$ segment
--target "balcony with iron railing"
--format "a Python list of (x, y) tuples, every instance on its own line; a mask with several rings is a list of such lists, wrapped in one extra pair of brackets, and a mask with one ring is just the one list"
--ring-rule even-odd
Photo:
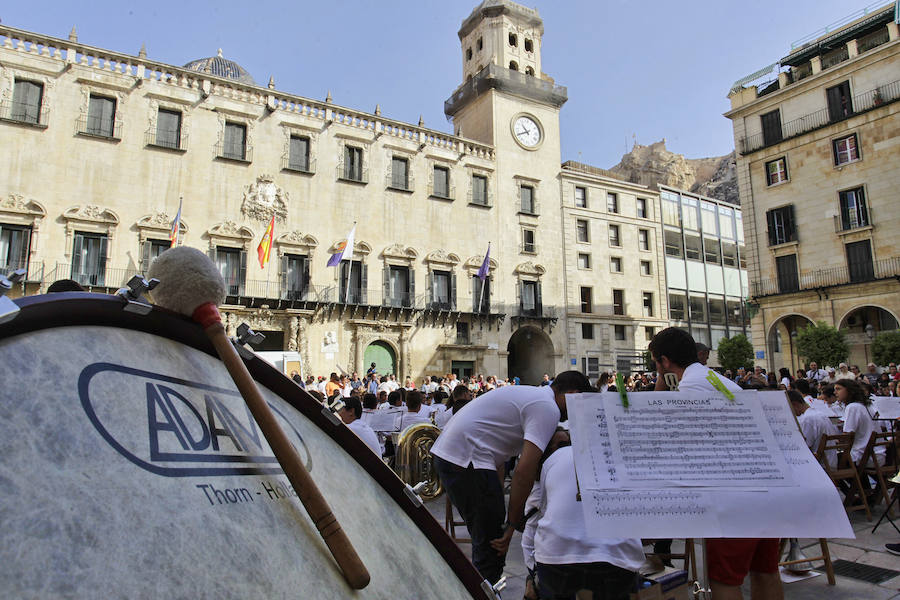
[(314, 174), (316, 169), (316, 160), (307, 156), (293, 157), (288, 153), (282, 156), (282, 169), (286, 171), (305, 174)]
[(45, 273), (45, 265), (43, 261), (29, 261), (26, 263), (19, 261), (14, 261), (4, 264), (0, 264), (0, 275), (7, 276), (20, 269), (26, 269), (26, 273), (25, 282), (32, 283), (43, 281)]
[(87, 115), (83, 115), (76, 120), (76, 134), (82, 136), (91, 137), (115, 141), (121, 141), (123, 123), (122, 119), (116, 118), (111, 120)]
[(342, 164), (339, 164), (336, 168), (336, 176), (337, 180), (353, 183), (364, 184), (368, 184), (368, 168), (366, 167), (359, 169), (349, 168)]
[(567, 100), (567, 88), (535, 76), (512, 70), (491, 63), (486, 66), (473, 77), (458, 87), (451, 96), (444, 104), (444, 113), (449, 116), (454, 115), (473, 98), (488, 89), (499, 89), (503, 91), (533, 99), (537, 99), (557, 107), (562, 106)]
[(49, 119), (49, 109), (43, 101), (38, 107), (33, 105), (12, 100), (3, 100), (0, 104), (0, 120), (7, 122), (25, 125), (44, 129), (48, 127)]
[(896, 278), (900, 278), (900, 257), (889, 258), (872, 261), (870, 265), (854, 265), (853, 269), (848, 266), (841, 266), (800, 272), (795, 282), (780, 282), (774, 277), (751, 282), (751, 296), (756, 297), (761, 297), (827, 288), (831, 287)]
[(253, 147), (249, 144), (241, 144), (227, 143), (224, 141), (219, 141), (215, 146), (215, 154), (216, 158), (228, 161), (233, 161), (247, 163), (251, 163), (253, 155)]
[(158, 129), (154, 128), (145, 132), (145, 145), (150, 147), (159, 148), (181, 152), (185, 152), (188, 147), (188, 135), (182, 131), (167, 131), (160, 135)]
[(835, 232), (839, 234), (854, 231), (873, 226), (874, 220), (873, 210), (869, 207), (859, 206), (847, 210), (840, 214), (833, 216), (834, 222)]
[(847, 119), (878, 108), (886, 104), (894, 102), (900, 99), (900, 79), (852, 97), (850, 114), (840, 119), (832, 119), (827, 107), (793, 120), (781, 124), (781, 136), (776, 135), (767, 137), (761, 132), (740, 139), (739, 144), (741, 154), (745, 155), (761, 149)]

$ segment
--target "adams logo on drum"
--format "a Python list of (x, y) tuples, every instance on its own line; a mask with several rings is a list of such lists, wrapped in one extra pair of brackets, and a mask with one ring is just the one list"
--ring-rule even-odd
[[(155, 474), (171, 477), (223, 475), (271, 475), (283, 472), (240, 394), (236, 391), (106, 362), (89, 364), (79, 375), (78, 390), (82, 406), (89, 420), (109, 445), (134, 464)], [(282, 428), (305, 461), (306, 468), (312, 471), (312, 458), (301, 435), (278, 407), (269, 402), (269, 406), (280, 420)]]

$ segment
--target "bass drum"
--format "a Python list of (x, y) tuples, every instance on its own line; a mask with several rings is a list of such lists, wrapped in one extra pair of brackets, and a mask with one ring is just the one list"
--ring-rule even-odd
[(436, 426), (426, 423), (420, 423), (408, 427), (400, 433), (395, 458), (395, 469), (401, 480), (412, 486), (422, 483), (426, 484), (419, 489), (419, 495), (424, 499), (429, 500), (439, 497), (443, 491), (441, 483), (433, 464), (433, 460), (430, 451), (440, 432)]
[(198, 325), (158, 307), (144, 316), (125, 311), (120, 299), (83, 292), (19, 298), (20, 314), (0, 327), (0, 513), (0, 588), (8, 598), (462, 598), (488, 598), (477, 571), (427, 510), (406, 493), (405, 485), (355, 435), (285, 376), (256, 356), (244, 361), (371, 575), (371, 583), (361, 591), (351, 590), (291, 487), (225, 369)]

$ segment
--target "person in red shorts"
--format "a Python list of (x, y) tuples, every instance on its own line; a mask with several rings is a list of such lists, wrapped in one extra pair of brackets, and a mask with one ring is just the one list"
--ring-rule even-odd
[(706, 545), (708, 572), (713, 600), (742, 600), (741, 585), (749, 572), (751, 582), (751, 599), (756, 600), (784, 600), (783, 589), (778, 571), (779, 539), (738, 539), (720, 538), (707, 540)]

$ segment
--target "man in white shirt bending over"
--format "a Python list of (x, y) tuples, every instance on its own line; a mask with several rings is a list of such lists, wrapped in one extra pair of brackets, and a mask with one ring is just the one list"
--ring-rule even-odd
[[(791, 402), (792, 411), (797, 418), (803, 436), (808, 446), (814, 454), (817, 450), (824, 435), (838, 435), (840, 432), (827, 416), (817, 410), (811, 409), (807, 401), (799, 391), (792, 390), (787, 392)], [(833, 450), (828, 450), (826, 458), (828, 464), (832, 469), (837, 467), (837, 453)]]
[(381, 457), (381, 446), (373, 429), (366, 423), (360, 419), (362, 415), (362, 407), (360, 401), (357, 397), (349, 397), (344, 400), (344, 407), (338, 411), (338, 415), (351, 431), (353, 431), (377, 456)]
[[(431, 449), (436, 469), (451, 501), (465, 521), (472, 540), (472, 557), (474, 565), (489, 582), (496, 583), (502, 575), (506, 552), (514, 530), (523, 520), (525, 503), (536, 477), (541, 457), (561, 418), (567, 419), (565, 394), (594, 390), (585, 376), (576, 370), (558, 374), (552, 385), (544, 387), (510, 386), (491, 391), (470, 402), (450, 420)], [(512, 478), (507, 527), (503, 524), (506, 511), (500, 473), (503, 464), (511, 457), (521, 454)], [(490, 544), (497, 541), (497, 549)]]

